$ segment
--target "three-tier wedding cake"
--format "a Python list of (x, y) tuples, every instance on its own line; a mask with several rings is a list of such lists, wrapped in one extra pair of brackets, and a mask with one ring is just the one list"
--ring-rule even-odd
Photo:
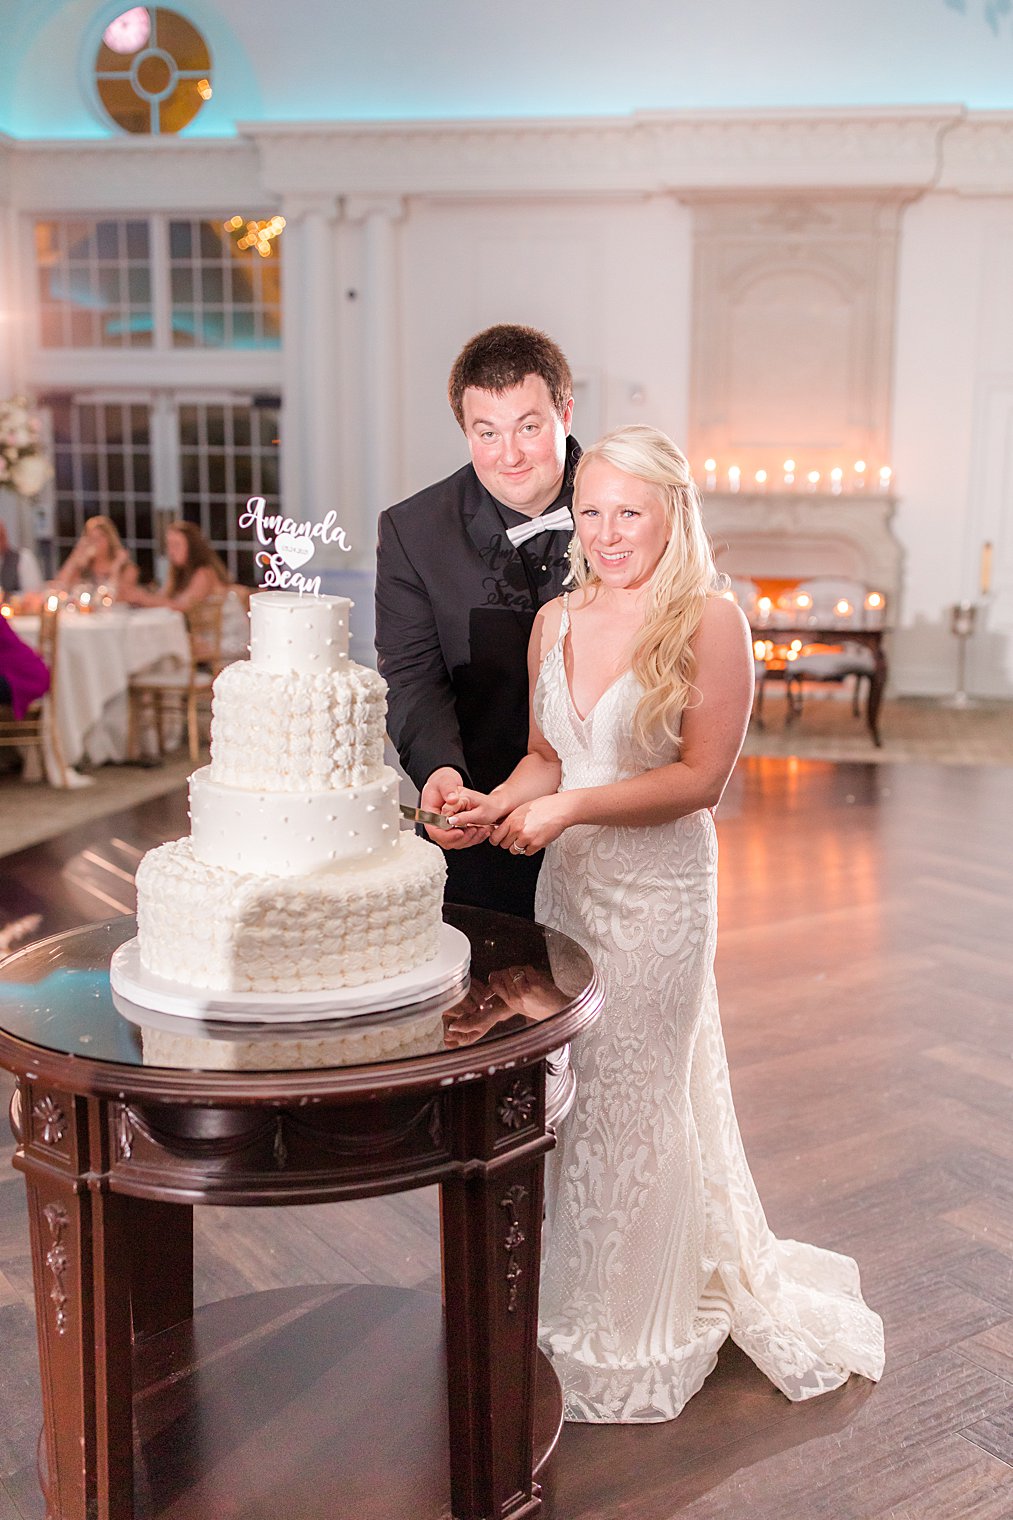
[(190, 777), (191, 835), (148, 851), (136, 872), (138, 949), (142, 974), (199, 989), (281, 996), (357, 987), (403, 976), (435, 959), (440, 945), (442, 895), (446, 871), (442, 851), (400, 829), (398, 774), (384, 764), (385, 684), (378, 674), (348, 659), (348, 599), (262, 591), (251, 600), (251, 660), (226, 666), (214, 682), (210, 764)]

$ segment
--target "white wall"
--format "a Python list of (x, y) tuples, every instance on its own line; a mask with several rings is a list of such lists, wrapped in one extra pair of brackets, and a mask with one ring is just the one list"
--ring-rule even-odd
[(899, 689), (925, 693), (953, 690), (956, 645), (949, 628), (949, 608), (959, 601), (980, 602), (982, 544), (994, 543), (993, 575), (983, 623), (969, 647), (969, 688), (981, 694), (1009, 694), (1013, 688), (1013, 459), (1010, 442), (1013, 407), (1013, 197), (968, 198), (936, 193), (908, 207), (903, 224), (898, 289), (893, 438), (899, 505), (896, 529), (906, 549), (906, 583), (903, 604), (904, 634), (895, 641), (894, 678)]
[(506, 205), (432, 201), (412, 203), (402, 231), (402, 488), (404, 495), (454, 470), (464, 461), (463, 440), (446, 400), (447, 375), (456, 352), (473, 333), (494, 322), (515, 321), (547, 330), (564, 348), (578, 383), (573, 433), (585, 441), (625, 421), (650, 420), (684, 438), (688, 387), (690, 239), (689, 211), (670, 197), (604, 198), (593, 201), (552, 202), (517, 199)]

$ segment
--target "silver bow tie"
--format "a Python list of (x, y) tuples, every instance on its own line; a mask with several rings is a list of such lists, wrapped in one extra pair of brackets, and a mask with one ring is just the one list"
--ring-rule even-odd
[(564, 506), (506, 529), (507, 537), (516, 548), (529, 539), (545, 531), (552, 530), (563, 530), (573, 533), (574, 525), (570, 509)]

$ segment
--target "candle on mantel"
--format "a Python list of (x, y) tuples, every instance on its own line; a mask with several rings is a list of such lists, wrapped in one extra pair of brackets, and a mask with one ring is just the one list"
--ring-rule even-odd
[(740, 490), (741, 476), (741, 469), (736, 465), (731, 465), (728, 470), (728, 488), (730, 492), (737, 492)]
[(766, 490), (768, 477), (766, 471), (761, 469), (755, 472), (754, 480), (757, 491), (761, 492)]
[(60, 604), (60, 596), (56, 593), (51, 593), (46, 600), (46, 609), (52, 613), (58, 611)]
[(794, 459), (788, 459), (784, 461), (783, 470), (783, 483), (785, 487), (792, 487), (795, 482), (795, 477), (796, 463)]
[(835, 467), (830, 473), (832, 494), (841, 494), (843, 487), (843, 469), (839, 467)]
[(980, 593), (983, 599), (989, 595), (991, 582), (992, 554), (993, 548), (991, 541), (983, 542), (980, 573)]
[(807, 475), (808, 489), (814, 492), (817, 490), (821, 478), (819, 470), (810, 470)]
[(854, 465), (854, 473), (855, 477), (853, 485), (853, 489), (857, 491), (865, 489), (867, 464), (865, 460), (857, 460)]
[(891, 484), (893, 471), (890, 466), (883, 466), (879, 472), (879, 489), (881, 493), (885, 493), (889, 491)]
[(864, 606), (866, 614), (866, 625), (870, 627), (878, 627), (882, 626), (882, 620), (885, 607), (885, 596), (877, 591), (871, 591), (865, 597)]
[(715, 490), (717, 483), (716, 464), (716, 460), (711, 457), (704, 461), (705, 479), (705, 488), (708, 490)]

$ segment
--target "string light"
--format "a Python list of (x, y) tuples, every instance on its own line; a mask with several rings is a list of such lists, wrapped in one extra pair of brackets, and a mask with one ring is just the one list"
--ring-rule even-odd
[(273, 251), (272, 245), (287, 225), (284, 217), (276, 215), (268, 220), (246, 220), (236, 213), (222, 225), (232, 239), (238, 251), (245, 251), (252, 248), (262, 257), (270, 257)]

